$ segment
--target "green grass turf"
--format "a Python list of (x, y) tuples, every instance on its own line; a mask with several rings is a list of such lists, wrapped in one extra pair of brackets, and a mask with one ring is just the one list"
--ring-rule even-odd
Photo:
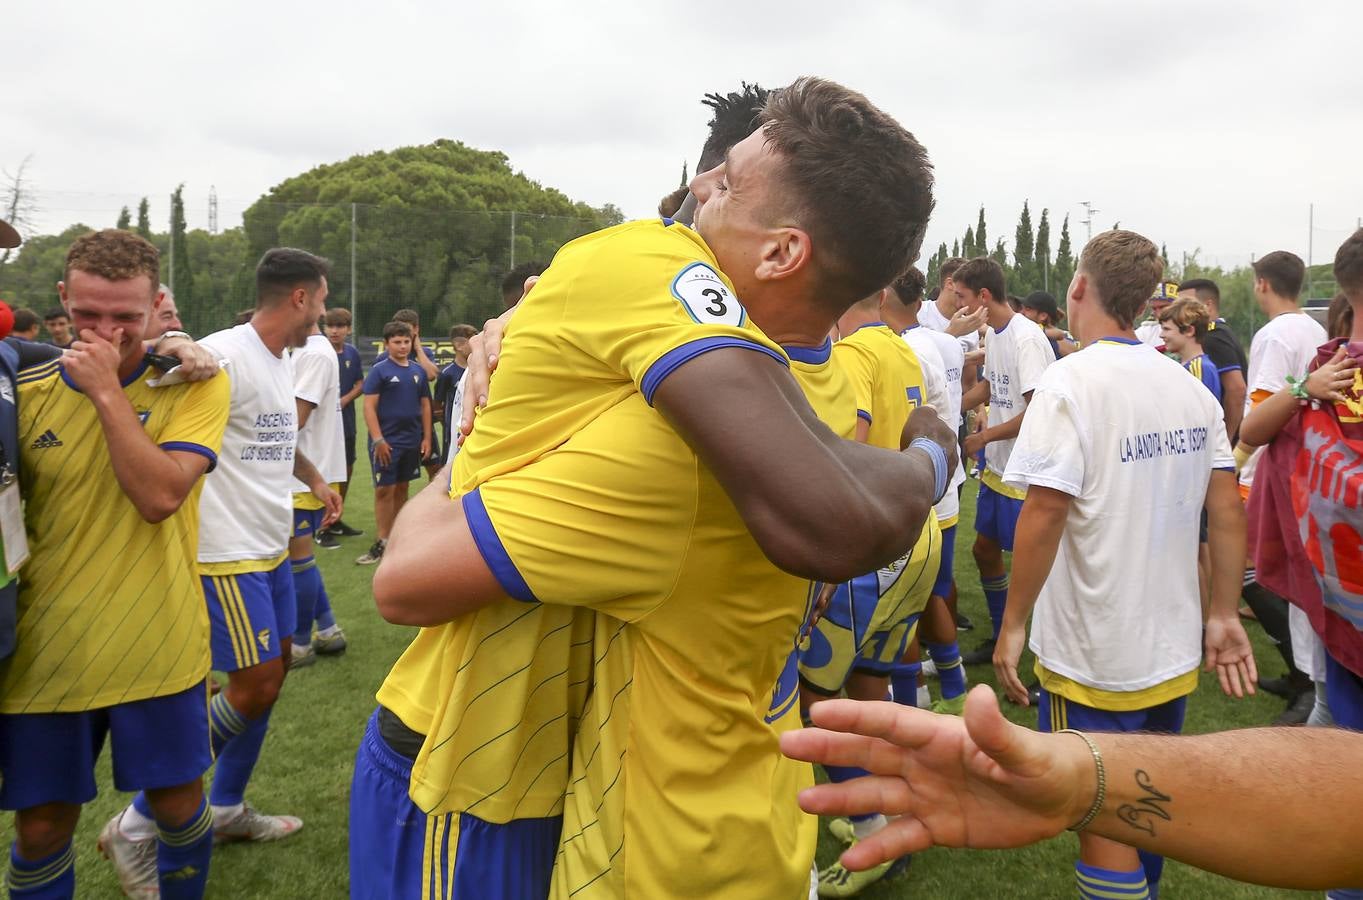
[[(317, 551), (333, 605), (351, 646), (340, 658), (326, 658), (289, 676), (276, 707), (261, 759), (248, 792), (248, 800), (262, 812), (298, 814), (306, 824), (298, 835), (281, 843), (221, 848), (215, 852), (207, 897), (227, 900), (346, 897), (348, 889), (348, 795), (353, 759), (366, 720), (374, 706), (374, 691), (415, 630), (383, 623), (374, 610), (369, 590), (373, 569), (352, 562), (373, 541), (372, 495), (364, 459), (355, 472), (356, 487), (348, 496), (346, 522), (365, 530), (365, 536), (343, 540), (341, 550)], [(1074, 836), (1065, 835), (1020, 851), (971, 851), (936, 849), (918, 855), (906, 874), (864, 892), (866, 898), (1066, 897), (1075, 895), (1072, 864), (1078, 850)], [(107, 751), (97, 768), (101, 795), (85, 808), (76, 836), (78, 897), (113, 898), (120, 895), (112, 867), (99, 857), (94, 845), (101, 826), (130, 799), (112, 788)], [(1269, 696), (1236, 701), (1222, 696), (1213, 679), (1204, 675), (1200, 689), (1189, 701), (1188, 732), (1201, 732), (1266, 724), (1279, 713), (1281, 702)], [(970, 551), (974, 483), (970, 483), (958, 534), (956, 570), (962, 609), (978, 624), (975, 631), (961, 634), (963, 651), (972, 648), (989, 622)], [(1163, 894), (1172, 898), (1237, 898), (1290, 896), (1294, 893), (1246, 886), (1175, 863), (1166, 865)], [(1259, 628), (1253, 627), (1257, 658), (1268, 674), (1278, 674), (1281, 664)], [(833, 862), (839, 849), (820, 825), (819, 863)], [(1004, 705), (1012, 719), (1033, 726), (1034, 712)], [(991, 667), (981, 665), (968, 672), (972, 683), (993, 680)], [(1227, 823), (1227, 827), (1272, 828), (1272, 822)], [(5, 817), (0, 832), (5, 847), (12, 839), (9, 817)], [(1146, 565), (1134, 565), (1132, 575), (1148, 578)], [(1030, 671), (1030, 656), (1024, 660), (1024, 671)]]

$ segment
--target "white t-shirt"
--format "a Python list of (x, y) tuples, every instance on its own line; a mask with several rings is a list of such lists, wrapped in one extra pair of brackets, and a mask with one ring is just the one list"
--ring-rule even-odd
[(1197, 567), (1199, 523), (1213, 469), (1234, 470), (1234, 459), (1224, 428), (1223, 411), (1210, 393), (1175, 362), (1145, 345), (1105, 339), (1061, 360), (1047, 370), (1033, 396), (1005, 476), (1006, 482), (1023, 488), (1036, 485), (1074, 496), (1052, 569), (1041, 590), (1033, 616), (1030, 645), (1045, 669), (1096, 689), (1125, 692), (1153, 687), (1196, 669), (1201, 659), (1202, 620)]
[[(1026, 407), (1025, 395), (1035, 390), (1048, 366), (1056, 359), (1042, 328), (1021, 314), (1014, 314), (1001, 331), (989, 327), (986, 333), (985, 376), (990, 385), (988, 428), (1005, 424), (1023, 413)], [(989, 442), (985, 448), (986, 469), (1000, 476), (1005, 473), (1016, 439)]]
[[(1327, 331), (1313, 318), (1306, 313), (1286, 313), (1269, 320), (1252, 338), (1246, 382), (1245, 414), (1251, 410), (1253, 393), (1261, 390), (1275, 393), (1286, 387), (1286, 376), (1302, 377), (1315, 357), (1317, 348), (1328, 341)], [(1257, 448), (1240, 472), (1240, 483), (1246, 487), (1252, 486), (1254, 473), (1262, 448)]]
[(199, 562), (208, 563), (274, 559), (286, 552), (292, 528), (292, 473), (296, 439), (296, 410), (292, 366), (287, 354), (278, 358), (266, 347), (250, 322), (206, 337), (200, 342), (226, 360), (231, 384), (231, 406), (216, 469), (206, 476), (200, 501)]
[[(297, 448), (317, 469), (327, 483), (336, 484), (346, 481), (344, 436), (339, 399), (339, 359), (326, 336), (316, 334), (308, 337), (305, 346), (292, 352), (295, 397), (315, 405), (305, 425), (298, 433)], [(294, 478), (292, 483), (294, 492), (308, 492), (308, 486)]]
[[(964, 353), (958, 341), (950, 336), (921, 326), (916, 326), (904, 331), (902, 336), (922, 361), (926, 380), (929, 366), (940, 365), (941, 401), (933, 399), (933, 384), (928, 383), (929, 402), (936, 408), (944, 423), (955, 433), (960, 429), (962, 390), (961, 380), (964, 363)], [(939, 522), (946, 522), (959, 517), (959, 497), (955, 488), (966, 480), (964, 466), (960, 460), (952, 475), (947, 492), (935, 508)]]
[[(935, 301), (925, 299), (921, 305), (918, 317), (920, 324), (934, 331), (945, 334), (949, 324), (949, 317), (943, 315)], [(979, 349), (979, 334), (973, 331), (961, 336), (952, 338), (960, 344), (963, 354)]]

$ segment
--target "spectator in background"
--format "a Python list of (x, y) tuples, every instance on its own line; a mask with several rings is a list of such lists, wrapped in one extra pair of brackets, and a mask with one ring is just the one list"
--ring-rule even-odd
[(455, 440), (455, 431), (453, 419), (458, 406), (455, 400), (458, 384), (466, 368), (469, 352), (469, 341), (478, 331), (470, 325), (461, 324), (451, 327), (450, 338), (455, 360), (444, 368), (436, 382), (434, 405), (437, 417), (441, 421), (444, 440), (443, 446), (437, 453), (442, 463), (450, 457)]
[(168, 286), (163, 283), (159, 285), (160, 298), (155, 310), (155, 315), (147, 337), (152, 338), (170, 331), (183, 331), (183, 327), (178, 311), (173, 294)]
[(502, 295), (505, 307), (509, 309), (517, 304), (525, 293), (525, 283), (528, 278), (542, 274), (547, 266), (539, 261), (531, 261), (519, 265), (512, 269), (503, 279), (501, 286)]
[(44, 325), (50, 337), (49, 343), (62, 349), (68, 349), (72, 343), (73, 339), (70, 319), (65, 309), (59, 306), (48, 311), (43, 318)]
[(1247, 361), (1242, 345), (1219, 312), (1220, 294), (1217, 284), (1209, 279), (1197, 278), (1182, 281), (1178, 287), (1178, 298), (1191, 298), (1200, 301), (1207, 309), (1211, 318), (1206, 337), (1203, 341), (1203, 349), (1210, 361), (1216, 366), (1221, 383), (1221, 401), (1225, 417), (1227, 433), (1234, 445), (1237, 441), (1240, 423), (1245, 411)]
[[(405, 308), (395, 312), (392, 320), (406, 323), (412, 330), (412, 345), (409, 359), (418, 365), (425, 377), (428, 400), (430, 395), (430, 385), (438, 378), (440, 371), (436, 355), (433, 349), (422, 342), (420, 335), (419, 315), (415, 309)], [(423, 457), (421, 463), (429, 478), (434, 478), (440, 464), (437, 449), (432, 442), (428, 455)], [(376, 362), (385, 358), (387, 353), (386, 348), (379, 356)]]
[(370, 549), (356, 560), (357, 564), (372, 565), (381, 561), (395, 517), (406, 502), (410, 482), (419, 476), (422, 461), (429, 456), (431, 441), (431, 398), (420, 368), (410, 360), (415, 335), (405, 322), (393, 321), (384, 327), (385, 354), (371, 369), (364, 381), (365, 406), (364, 412), (371, 443), (371, 463), (375, 487), (374, 507), (378, 537)]
[(1055, 297), (1047, 291), (1032, 291), (1021, 303), (1021, 313), (1029, 319), (1041, 326), (1057, 359), (1064, 357), (1078, 349), (1078, 343), (1060, 326), (1065, 314), (1060, 310)]
[(16, 308), (14, 312), (14, 324), (11, 332), (12, 336), (28, 341), (37, 341), (40, 331), (41, 321), (35, 312), (26, 308)]
[[(352, 316), (349, 310), (337, 307), (327, 311), (324, 324), (327, 338), (338, 357), (339, 377), (339, 392), (344, 440), (346, 480), (339, 485), (339, 493), (345, 498), (356, 458), (356, 422), (354, 402), (362, 393), (364, 373), (361, 355), (357, 348), (348, 341), (352, 328)], [(325, 533), (332, 537), (352, 537), (362, 535), (363, 531), (350, 526), (338, 519)]]
[(1163, 352), (1163, 347), (1160, 337), (1159, 315), (1177, 298), (1178, 285), (1171, 282), (1160, 282), (1147, 305), (1147, 316), (1135, 329), (1135, 334), (1138, 340)]
[(1161, 325), (1161, 338), (1167, 351), (1176, 355), (1187, 371), (1202, 382), (1220, 404), (1221, 398), (1221, 384), (1218, 371), (1204, 351), (1204, 342), (1211, 320), (1208, 310), (1198, 300), (1185, 298), (1178, 300), (1164, 309), (1157, 318)]

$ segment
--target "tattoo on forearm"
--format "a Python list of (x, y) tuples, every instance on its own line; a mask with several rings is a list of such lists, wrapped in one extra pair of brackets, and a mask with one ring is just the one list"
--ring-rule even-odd
[(1135, 804), (1124, 804), (1117, 809), (1117, 816), (1131, 827), (1144, 832), (1153, 837), (1156, 833), (1154, 823), (1157, 818), (1166, 821), (1171, 821), (1171, 813), (1161, 804), (1170, 804), (1172, 798), (1154, 786), (1148, 773), (1144, 770), (1135, 770), (1135, 781), (1144, 793)]

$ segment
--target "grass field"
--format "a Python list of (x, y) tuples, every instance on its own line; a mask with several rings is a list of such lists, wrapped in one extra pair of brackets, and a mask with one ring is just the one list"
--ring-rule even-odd
[[(368, 586), (374, 569), (353, 564), (373, 539), (372, 495), (362, 460), (348, 504), (347, 522), (366, 531), (366, 536), (344, 540), (340, 550), (318, 552), (335, 611), (349, 638), (350, 650), (340, 658), (324, 658), (287, 679), (247, 799), (264, 812), (298, 814), (306, 824), (299, 835), (280, 844), (224, 847), (215, 853), (207, 897), (223, 900), (251, 900), (255, 898), (341, 898), (348, 893), (348, 792), (353, 758), (378, 685), (414, 630), (387, 624), (374, 612)], [(986, 852), (936, 849), (918, 855), (906, 873), (863, 894), (867, 898), (1067, 897), (1075, 895), (1072, 864), (1077, 852), (1076, 838), (1066, 835), (1040, 845), (1017, 851)], [(107, 752), (98, 771), (102, 794), (85, 809), (76, 838), (78, 897), (113, 898), (121, 895), (111, 866), (99, 857), (94, 845), (101, 826), (129, 799), (112, 789)], [(1201, 732), (1267, 724), (1279, 713), (1282, 702), (1267, 696), (1236, 701), (1222, 696), (1213, 678), (1205, 677), (1189, 704), (1187, 731)], [(1304, 896), (1243, 885), (1172, 862), (1165, 869), (1162, 892), (1168, 898), (1235, 898)], [(971, 481), (958, 535), (956, 568), (962, 608), (980, 626), (987, 627), (988, 618), (969, 551), (974, 486)], [(1259, 664), (1270, 675), (1279, 674), (1280, 662), (1257, 626), (1252, 627)], [(821, 827), (819, 863), (832, 862), (839, 848)], [(1015, 721), (1034, 725), (1034, 712), (1004, 705)], [(992, 680), (992, 668), (982, 666), (970, 670), (971, 683)], [(963, 651), (972, 648), (979, 639), (980, 628), (961, 635)], [(1227, 823), (1227, 827), (1272, 828), (1272, 822)], [(12, 839), (7, 816), (0, 831), (6, 847)], [(1138, 564), (1133, 571), (1145, 574), (1148, 568)]]

